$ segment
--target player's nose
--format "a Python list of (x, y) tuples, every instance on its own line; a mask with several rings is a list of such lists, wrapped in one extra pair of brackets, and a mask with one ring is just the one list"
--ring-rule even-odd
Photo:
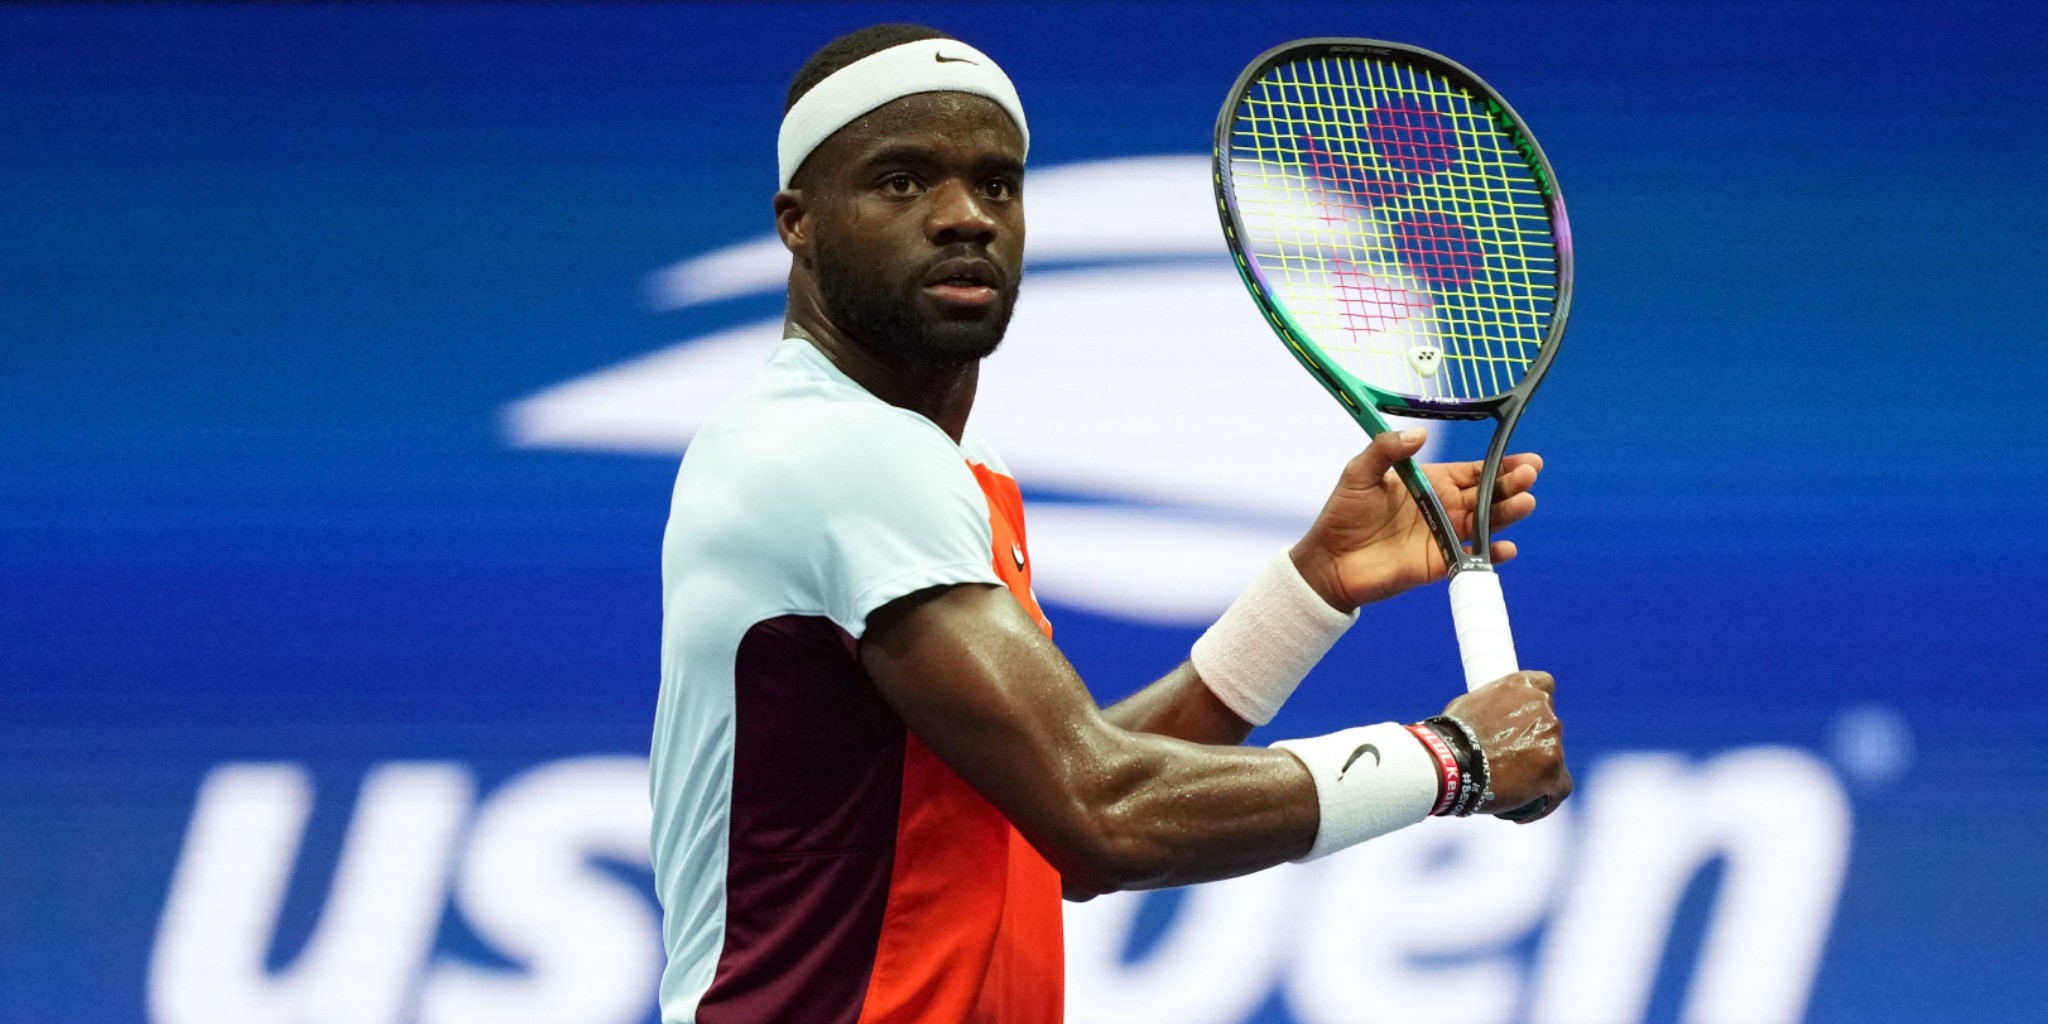
[(990, 206), (991, 201), (979, 194), (971, 184), (962, 180), (950, 178), (940, 182), (932, 189), (926, 221), (926, 233), (934, 244), (942, 245), (962, 241), (986, 245), (995, 240), (1001, 228), (1001, 223)]

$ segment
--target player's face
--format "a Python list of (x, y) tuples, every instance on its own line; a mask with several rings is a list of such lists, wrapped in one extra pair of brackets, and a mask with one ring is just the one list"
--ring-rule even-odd
[(929, 93), (902, 98), (852, 123), (819, 148), (805, 191), (815, 205), (813, 262), (825, 311), (837, 326), (890, 362), (913, 368), (958, 364), (982, 358), (995, 351), (1009, 322), (1017, 293), (1025, 233), (1022, 203), (1023, 141), (1012, 119), (993, 101), (962, 93)]

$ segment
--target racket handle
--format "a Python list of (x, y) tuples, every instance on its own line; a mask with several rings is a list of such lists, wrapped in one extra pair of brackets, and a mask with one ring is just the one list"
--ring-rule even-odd
[(1452, 611), (1468, 692), (1519, 669), (1499, 578), (1489, 567), (1475, 565), (1461, 569), (1451, 576), (1449, 586)]

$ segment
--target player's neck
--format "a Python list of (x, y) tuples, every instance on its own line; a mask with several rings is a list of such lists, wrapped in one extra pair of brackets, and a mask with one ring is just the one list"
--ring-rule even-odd
[(870, 347), (848, 338), (821, 321), (815, 323), (793, 311), (785, 324), (785, 335), (805, 338), (852, 380), (884, 402), (926, 416), (959, 444), (976, 394), (980, 361), (924, 367), (905, 367), (880, 358)]

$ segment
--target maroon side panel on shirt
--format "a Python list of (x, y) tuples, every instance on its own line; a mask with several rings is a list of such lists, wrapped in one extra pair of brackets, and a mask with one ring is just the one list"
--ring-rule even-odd
[(859, 667), (852, 638), (826, 618), (787, 616), (755, 624), (738, 645), (735, 675), (736, 714), (725, 940), (715, 977), (698, 1010), (699, 1024), (760, 1024), (788, 1022), (855, 1024), (860, 1014), (884, 917), (893, 865), (903, 770), (905, 728)]

